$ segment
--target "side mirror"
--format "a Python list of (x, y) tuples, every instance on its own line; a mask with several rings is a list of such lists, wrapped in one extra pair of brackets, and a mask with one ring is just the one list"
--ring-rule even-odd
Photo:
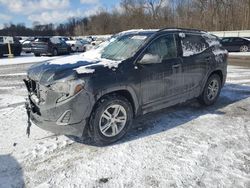
[(161, 59), (159, 55), (145, 54), (142, 58), (138, 63), (143, 64), (150, 64), (161, 63)]

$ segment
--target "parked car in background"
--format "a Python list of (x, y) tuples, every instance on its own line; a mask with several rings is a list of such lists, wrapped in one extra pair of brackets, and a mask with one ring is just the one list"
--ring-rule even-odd
[(32, 42), (37, 38), (32, 38), (34, 39), (28, 39), (23, 41), (22, 44), (22, 51), (25, 53), (31, 53), (32, 51)]
[(226, 49), (230, 52), (248, 52), (250, 49), (250, 39), (246, 38), (238, 37), (226, 37), (221, 39), (221, 43), (225, 49)]
[(70, 46), (72, 51), (75, 52), (85, 52), (86, 50), (86, 43), (84, 43), (80, 40), (69, 40), (65, 42)]
[(26, 105), (32, 121), (41, 128), (59, 134), (73, 135), (81, 137), (86, 130), (97, 145), (104, 145), (112, 143), (122, 138), (129, 131), (133, 118), (151, 112), (196, 98), (204, 105), (213, 105), (219, 97), (221, 89), (225, 83), (227, 71), (227, 62), (228, 52), (221, 45), (218, 38), (203, 31), (173, 28), (159, 30), (141, 30), (128, 33), (112, 39), (98, 48), (70, 58), (63, 58), (40, 64), (33, 65), (28, 71), (25, 82), (29, 95), (29, 101)]
[[(22, 51), (22, 46), (18, 39), (14, 37), (12, 37), (14, 42), (13, 44), (10, 44), (11, 48), (11, 51), (14, 56), (20, 56)], [(4, 44), (4, 37), (0, 37), (0, 57), (4, 57), (2, 56), (9, 54), (9, 51), (8, 46), (5, 42)]]
[(69, 54), (71, 51), (70, 47), (66, 42), (62, 40), (57, 37), (40, 37), (36, 39), (31, 43), (32, 48), (32, 52), (33, 52), (35, 56), (45, 55), (49, 55), (56, 56), (62, 54)]

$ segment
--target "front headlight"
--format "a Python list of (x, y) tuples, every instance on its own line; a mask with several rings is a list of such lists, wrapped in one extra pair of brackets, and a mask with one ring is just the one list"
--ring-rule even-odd
[(54, 91), (55, 92), (60, 93), (63, 95), (56, 101), (59, 102), (60, 102), (69, 98), (75, 95), (84, 89), (85, 82), (82, 80), (72, 80), (68, 81), (60, 82), (53, 83), (55, 84), (50, 85), (50, 89)]

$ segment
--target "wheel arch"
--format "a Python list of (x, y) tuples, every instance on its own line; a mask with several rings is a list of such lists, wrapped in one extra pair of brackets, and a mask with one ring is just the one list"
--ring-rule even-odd
[(210, 73), (207, 79), (209, 79), (213, 74), (217, 74), (220, 78), (221, 80), (221, 84), (223, 84), (224, 76), (222, 70), (218, 69), (219, 70), (215, 70)]
[(102, 92), (97, 95), (96, 94), (95, 101), (96, 101), (94, 106), (93, 109), (94, 110), (99, 101), (105, 97), (109, 96), (110, 95), (117, 95), (122, 96), (128, 100), (131, 104), (133, 112), (134, 117), (135, 116), (138, 114), (139, 104), (138, 97), (137, 97), (135, 92), (132, 88), (128, 87), (123, 87), (125, 88), (115, 88), (111, 90), (105, 91)]

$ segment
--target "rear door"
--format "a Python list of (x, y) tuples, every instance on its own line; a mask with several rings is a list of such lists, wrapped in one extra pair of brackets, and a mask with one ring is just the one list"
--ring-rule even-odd
[(183, 61), (182, 68), (183, 69), (184, 85), (183, 93), (187, 94), (188, 98), (192, 98), (196, 96), (199, 91), (200, 91), (208, 72), (210, 68), (210, 63), (212, 60), (212, 52), (210, 48), (209, 49), (209, 45), (201, 35), (197, 34), (194, 34), (189, 33), (182, 35), (180, 35), (179, 39), (181, 40), (181, 44), (183, 53), (182, 57)]
[(235, 51), (235, 47), (233, 43), (233, 38), (227, 37), (228, 38), (223, 38), (221, 41), (221, 43), (225, 49), (227, 49), (229, 51)]
[[(167, 34), (169, 35), (164, 35), (157, 38), (152, 42), (150, 44), (143, 53), (140, 61), (139, 59), (138, 68), (140, 72), (141, 88), (141, 101), (145, 108), (149, 108), (158, 103), (159, 104), (177, 95), (181, 86), (180, 85), (180, 77), (182, 70), (181, 63), (181, 59), (177, 55), (176, 39), (174, 34)], [(149, 56), (158, 56), (160, 60), (153, 60), (149, 63), (145, 64), (140, 63), (145, 55)]]

